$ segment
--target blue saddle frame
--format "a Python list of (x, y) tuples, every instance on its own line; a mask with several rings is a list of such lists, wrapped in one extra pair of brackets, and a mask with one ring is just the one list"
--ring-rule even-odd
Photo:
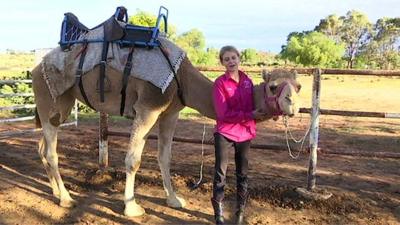
[[(117, 7), (116, 11), (113, 16), (115, 20), (121, 21), (126, 23), (124, 30), (124, 36), (129, 36), (130, 33), (130, 38), (125, 38), (123, 37), (111, 42), (116, 43), (123, 47), (134, 46), (151, 48), (160, 46), (158, 39), (160, 32), (160, 27), (162, 18), (164, 21), (164, 29), (166, 34), (169, 31), (167, 30), (168, 24), (167, 25), (168, 18), (168, 9), (163, 6), (160, 6), (156, 23), (154, 27), (147, 27), (129, 24), (128, 23), (128, 16), (126, 8), (122, 7)], [(71, 13), (66, 13), (63, 20), (61, 30), (60, 39), (59, 43), (62, 49), (68, 49), (72, 45), (78, 43), (106, 42), (105, 38), (95, 39), (80, 39), (81, 36), (94, 29), (102, 25), (101, 24), (91, 29), (89, 29), (84, 25)], [(135, 38), (135, 36), (139, 36), (139, 38)], [(145, 38), (140, 38), (141, 35)]]

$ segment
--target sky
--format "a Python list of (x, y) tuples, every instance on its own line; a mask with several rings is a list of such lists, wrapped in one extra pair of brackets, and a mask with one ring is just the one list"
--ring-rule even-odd
[(142, 0), (138, 1), (132, 0), (2, 0), (0, 4), (0, 52), (10, 49), (21, 51), (28, 51), (41, 48), (57, 47), (60, 36), (61, 23), (66, 12), (73, 12), (83, 24), (90, 28), (94, 27), (110, 17), (114, 13), (117, 6), (126, 6), (129, 15), (133, 15), (139, 10), (148, 12), (157, 15), (160, 5), (164, 6), (169, 9), (168, 23), (172, 24), (177, 27), (178, 34), (197, 28), (205, 35), (207, 47), (219, 48), (225, 45), (234, 45), (240, 50), (247, 48), (254, 48), (258, 50), (279, 53), (282, 45), (286, 44), (286, 39), (289, 33), (295, 31), (299, 32), (314, 29), (320, 20), (331, 14), (343, 16), (350, 10), (356, 10), (365, 13), (371, 22), (375, 23), (377, 19), (385, 17), (400, 17), (400, 0), (228, 0)]

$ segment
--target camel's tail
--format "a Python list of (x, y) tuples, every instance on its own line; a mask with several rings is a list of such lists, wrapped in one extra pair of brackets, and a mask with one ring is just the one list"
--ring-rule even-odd
[(38, 114), (37, 108), (35, 108), (35, 120), (36, 128), (42, 128), (42, 126), (39, 115)]

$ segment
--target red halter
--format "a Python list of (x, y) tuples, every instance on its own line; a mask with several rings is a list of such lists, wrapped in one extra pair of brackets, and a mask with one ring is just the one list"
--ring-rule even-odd
[[(283, 111), (281, 109), (280, 104), (279, 106), (278, 100), (280, 97), (283, 91), (286, 86), (292, 83), (293, 82), (288, 81), (284, 81), (278, 86), (278, 90), (276, 95), (272, 96), (268, 96), (267, 92), (266, 91), (266, 87), (267, 83), (264, 83), (263, 87), (264, 89), (264, 95), (266, 107), (267, 106), (275, 104), (275, 109), (277, 109), (277, 110), (272, 112), (272, 116), (278, 116), (283, 115)], [(297, 88), (296, 87), (296, 92), (298, 92)]]

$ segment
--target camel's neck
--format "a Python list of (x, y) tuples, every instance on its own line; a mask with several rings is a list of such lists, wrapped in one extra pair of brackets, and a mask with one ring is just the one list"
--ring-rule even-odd
[(212, 119), (216, 119), (215, 111), (214, 110), (212, 96), (213, 82), (206, 77), (202, 74), (191, 64), (187, 58), (182, 62), (182, 63), (178, 72), (178, 75), (183, 92), (183, 96), (186, 106), (195, 109), (205, 116)]
[[(213, 103), (212, 96), (213, 82), (201, 73), (191, 64), (189, 60), (185, 59), (182, 63), (178, 73), (180, 84), (183, 90), (183, 96), (186, 106), (195, 109), (205, 116), (212, 119), (216, 119)], [(253, 100), (254, 98), (255, 109), (262, 109), (266, 110), (267, 114), (269, 115), (266, 119), (272, 118), (272, 116), (276, 110), (274, 106), (268, 106), (265, 108), (263, 84), (259, 84), (254, 86), (254, 91)]]

